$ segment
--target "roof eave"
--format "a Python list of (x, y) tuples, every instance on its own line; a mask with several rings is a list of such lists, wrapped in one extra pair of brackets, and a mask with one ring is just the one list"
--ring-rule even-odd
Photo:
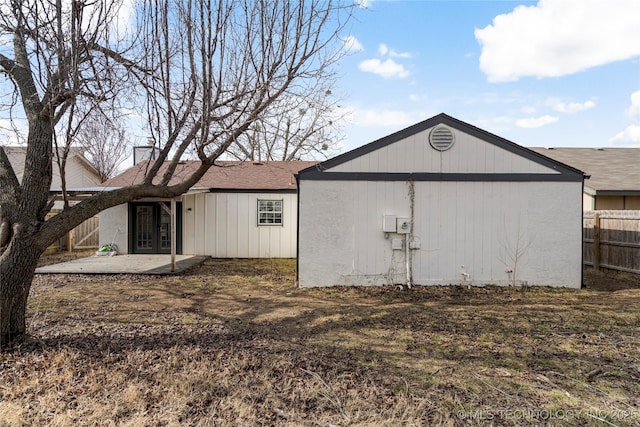
[(593, 194), (591, 195), (600, 196), (640, 196), (640, 190), (601, 190), (595, 189)]

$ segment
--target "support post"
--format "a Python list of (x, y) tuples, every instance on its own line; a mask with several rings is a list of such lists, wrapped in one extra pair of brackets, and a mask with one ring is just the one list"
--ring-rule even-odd
[(600, 269), (600, 219), (599, 215), (596, 211), (593, 218), (594, 222), (593, 227), (593, 264), (594, 270), (599, 271)]
[(170, 230), (171, 236), (171, 272), (175, 272), (176, 268), (176, 234), (177, 236), (176, 229), (176, 199), (172, 197), (170, 206), (171, 210), (171, 232)]

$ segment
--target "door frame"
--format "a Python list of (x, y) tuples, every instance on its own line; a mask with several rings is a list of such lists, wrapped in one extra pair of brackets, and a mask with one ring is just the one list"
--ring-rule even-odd
[[(128, 239), (129, 253), (136, 254), (171, 254), (170, 247), (163, 250), (160, 247), (160, 236), (161, 232), (160, 228), (161, 216), (163, 208), (161, 204), (170, 205), (170, 200), (131, 202), (128, 205)], [(136, 208), (140, 206), (148, 206), (152, 208), (152, 248), (148, 250), (140, 250), (136, 248), (137, 232), (137, 221)], [(176, 254), (182, 254), (182, 202), (176, 200)], [(171, 230), (169, 225), (169, 236)]]

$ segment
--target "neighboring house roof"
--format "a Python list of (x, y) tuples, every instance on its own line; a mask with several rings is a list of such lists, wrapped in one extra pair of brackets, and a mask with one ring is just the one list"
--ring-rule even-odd
[(403, 174), (397, 173), (384, 175), (384, 179), (454, 180), (466, 179), (481, 180), (487, 179), (494, 180), (504, 179), (509, 174), (511, 180), (524, 181), (534, 178), (540, 180), (545, 179), (555, 181), (583, 181), (584, 173), (575, 166), (567, 164), (534, 151), (443, 113), (435, 116), (400, 131), (325, 161), (301, 171), (299, 175), (301, 179), (343, 179), (349, 176), (356, 179), (378, 179), (380, 174), (370, 173), (347, 174), (333, 171), (331, 169), (360, 157), (381, 149), (442, 124), (458, 130), (504, 150), (555, 171), (547, 176), (543, 174), (522, 174), (516, 173), (476, 174), (466, 173), (464, 177), (457, 173), (422, 173), (418, 170)]
[[(299, 171), (318, 163), (317, 161), (265, 161), (261, 162), (217, 161), (205, 174), (191, 190), (222, 190), (232, 191), (243, 190), (296, 190), (296, 181), (294, 177)], [(150, 162), (143, 161), (135, 165), (119, 175), (103, 183), (103, 187), (121, 187), (141, 183)], [(186, 161), (179, 164), (172, 179), (170, 184), (178, 183), (191, 174), (200, 165), (200, 161)], [(158, 177), (162, 176), (164, 167), (158, 172)]]
[(592, 194), (605, 195), (640, 195), (640, 148), (574, 148), (530, 148), (534, 151), (582, 170), (591, 177), (585, 183), (585, 191)]
[[(99, 174), (95, 168), (84, 156), (84, 149), (80, 147), (71, 147), (68, 154), (65, 174), (67, 191), (73, 188), (82, 188), (100, 184), (100, 178)], [(24, 168), (27, 146), (4, 146), (3, 148), (10, 162), (18, 180), (21, 181), (24, 173)], [(58, 167), (54, 159), (51, 190), (56, 191), (61, 191), (61, 181)]]

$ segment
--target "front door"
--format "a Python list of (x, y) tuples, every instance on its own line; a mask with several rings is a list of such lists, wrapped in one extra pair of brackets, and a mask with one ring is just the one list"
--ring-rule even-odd
[[(130, 203), (129, 208), (130, 225), (129, 242), (131, 253), (142, 254), (150, 254), (171, 253), (171, 219), (170, 202), (142, 202)], [(176, 235), (177, 237), (176, 252), (181, 254), (181, 202), (176, 202)]]

